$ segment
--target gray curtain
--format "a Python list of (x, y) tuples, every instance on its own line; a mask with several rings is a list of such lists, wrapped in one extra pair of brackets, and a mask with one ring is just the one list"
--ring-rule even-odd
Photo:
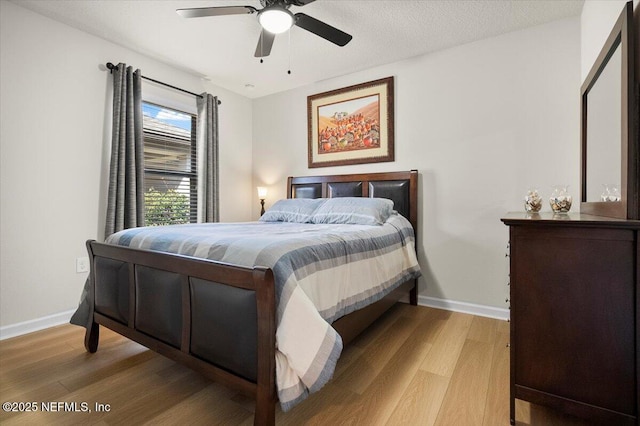
[(110, 168), (105, 233), (105, 237), (121, 230), (144, 225), (144, 171), (143, 128), (141, 92), (141, 70), (134, 70), (121, 62), (113, 72), (113, 115), (111, 157)]
[(198, 222), (219, 222), (219, 206), (218, 127), (218, 98), (204, 92), (197, 100), (197, 162), (198, 184), (198, 195), (197, 216)]

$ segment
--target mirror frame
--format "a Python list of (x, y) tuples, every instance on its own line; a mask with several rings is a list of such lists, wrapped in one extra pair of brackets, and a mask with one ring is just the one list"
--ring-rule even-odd
[[(640, 219), (638, 178), (640, 174), (639, 152), (636, 127), (638, 119), (638, 108), (636, 103), (635, 60), (633, 17), (633, 1), (627, 2), (581, 88), (581, 200), (580, 209), (581, 213), (624, 219)], [(587, 202), (586, 174), (587, 170), (587, 118), (588, 94), (616, 50), (620, 45), (622, 64), (621, 75), (622, 79), (621, 84), (622, 94), (621, 117), (621, 202)]]

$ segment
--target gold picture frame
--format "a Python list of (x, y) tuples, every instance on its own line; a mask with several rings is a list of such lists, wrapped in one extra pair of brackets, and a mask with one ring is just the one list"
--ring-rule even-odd
[(307, 100), (308, 116), (308, 168), (394, 161), (394, 81), (393, 76), (381, 79), (309, 96)]

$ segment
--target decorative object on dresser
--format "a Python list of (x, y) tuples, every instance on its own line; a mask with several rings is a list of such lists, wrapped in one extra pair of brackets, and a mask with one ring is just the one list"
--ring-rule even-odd
[(554, 213), (566, 213), (570, 210), (572, 203), (572, 198), (568, 191), (568, 185), (555, 185), (550, 198), (550, 205)]
[(308, 168), (394, 161), (394, 83), (393, 76), (314, 95), (307, 97), (308, 129)]
[(501, 220), (509, 227), (510, 255), (510, 309), (511, 424), (515, 424), (515, 398), (551, 407), (592, 421), (596, 424), (638, 425), (639, 405), (640, 309), (640, 222), (573, 213), (562, 215), (543, 213), (534, 218), (524, 213), (512, 213)]
[(525, 211), (531, 213), (535, 213), (539, 212), (542, 206), (542, 199), (538, 192), (537, 188), (530, 188), (527, 193), (524, 199), (525, 203)]

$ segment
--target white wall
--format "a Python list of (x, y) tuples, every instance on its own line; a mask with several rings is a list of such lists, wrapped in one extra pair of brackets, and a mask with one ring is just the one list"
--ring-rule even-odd
[(252, 131), (250, 127), (252, 104), (250, 100), (127, 49), (49, 19), (7, 1), (0, 1), (0, 194), (0, 324), (3, 335), (15, 329), (16, 324), (70, 311), (77, 305), (86, 274), (75, 274), (75, 258), (86, 256), (85, 241), (90, 238), (101, 239), (104, 231), (104, 211), (110, 140), (110, 76), (104, 69), (105, 62), (125, 62), (142, 69), (143, 74), (197, 93), (207, 91), (220, 97), (220, 137), (221, 219), (225, 221), (251, 220), (251, 199), (248, 195), (253, 187), (251, 169)]
[[(587, 0), (584, 4), (580, 19), (581, 21), (581, 81), (582, 83), (588, 74), (627, 1), (628, 0)], [(633, 0), (634, 6), (634, 10), (638, 8), (640, 0)]]
[[(420, 173), (419, 188), (419, 260), (425, 276), (420, 280), (421, 295), (431, 297), (506, 309), (508, 263), (505, 254), (509, 231), (498, 219), (508, 211), (522, 211), (527, 188), (536, 185), (547, 199), (553, 184), (569, 184), (571, 193), (577, 198), (579, 187), (580, 20), (576, 17), (492, 38), (326, 81), (306, 87), (254, 100), (253, 114), (253, 156), (254, 186), (265, 185), (270, 189), (267, 205), (285, 196), (286, 176), (418, 169)], [(395, 76), (395, 162), (313, 169), (307, 169), (307, 96), (388, 76)], [(257, 218), (259, 205), (254, 197), (253, 214)], [(551, 210), (546, 202), (544, 210)]]
[[(141, 68), (144, 74), (195, 92), (208, 91), (220, 96), (221, 218), (224, 222), (257, 219), (259, 207), (254, 187), (265, 184), (270, 190), (267, 205), (284, 196), (286, 176), (416, 169), (420, 170), (420, 259), (425, 276), (421, 281), (422, 295), (504, 308), (508, 268), (504, 256), (508, 235), (499, 218), (507, 211), (520, 210), (527, 187), (535, 185), (547, 196), (553, 183), (569, 183), (574, 194), (578, 191), (580, 51), (579, 19), (564, 20), (349, 75), (257, 100), (250, 100), (127, 49), (33, 13), (13, 3), (0, 1), (0, 304), (0, 334), (19, 329), (18, 324), (52, 315), (61, 320), (76, 305), (86, 274), (75, 274), (75, 258), (85, 256), (84, 240), (102, 237), (109, 148), (110, 77), (102, 67), (106, 61), (129, 63)], [(307, 164), (306, 96), (316, 93), (391, 75), (395, 76), (396, 162), (309, 170)]]

